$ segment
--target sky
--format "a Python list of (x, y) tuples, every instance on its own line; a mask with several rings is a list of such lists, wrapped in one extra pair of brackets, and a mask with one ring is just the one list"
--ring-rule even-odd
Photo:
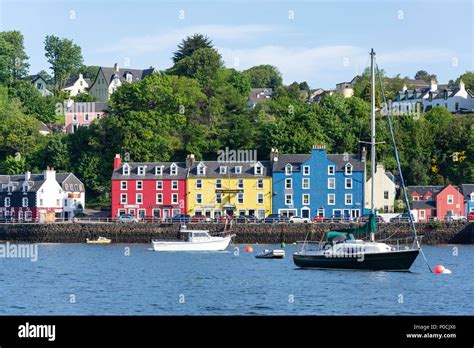
[(373, 46), (376, 52), (378, 65), (390, 76), (398, 74), (411, 77), (420, 69), (436, 74), (441, 84), (456, 78), (467, 70), (474, 70), (474, 0), (443, 0), (377, 1), (373, 0), (333, 1), (308, 0), (302, 1), (257, 0), (251, 1), (214, 1), (86, 0), (79, 1), (61, 0), (0, 0), (0, 31), (18, 30), (23, 33), (32, 74), (50, 68), (44, 55), (44, 37), (51, 34), (70, 39), (81, 46), (85, 65), (113, 66), (116, 62), (120, 67), (143, 68), (153, 67), (163, 70), (171, 66), (171, 56), (183, 38), (194, 33), (207, 34), (221, 54), (226, 66), (241, 70), (260, 64), (272, 64), (280, 70), (285, 83), (307, 81), (312, 88), (335, 88), (336, 83), (350, 80), (368, 66), (370, 61), (368, 53)]

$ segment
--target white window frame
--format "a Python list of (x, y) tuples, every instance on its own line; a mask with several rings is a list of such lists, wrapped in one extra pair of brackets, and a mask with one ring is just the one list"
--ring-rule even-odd
[(294, 205), (293, 204), (293, 194), (285, 194), (285, 205), (290, 206)]
[(254, 167), (254, 175), (263, 175), (263, 165), (259, 164), (261, 163), (256, 163)]
[(203, 163), (199, 163), (197, 167), (197, 174), (200, 175), (205, 175), (206, 173), (206, 167)]
[(172, 183), (172, 190), (175, 191), (179, 189), (179, 181), (177, 180), (173, 180)]
[[(353, 171), (353, 167), (352, 164), (348, 163), (345, 166), (345, 175), (352, 175)], [(349, 169), (351, 170), (348, 170)]]
[(146, 170), (144, 169), (147, 167), (143, 166), (138, 166), (137, 169), (137, 175), (145, 175)]
[[(141, 180), (137, 180), (136, 183), (136, 190), (143, 190), (143, 181)], [(140, 188), (139, 186), (140, 183)]]
[(242, 166), (236, 166), (234, 170), (236, 174), (241, 174), (242, 172)]
[[(351, 194), (345, 194), (345, 196), (344, 201), (345, 205), (353, 205), (353, 195)], [(350, 199), (350, 203), (348, 203), (348, 198)]]
[(335, 165), (329, 165), (328, 168), (328, 175), (335, 175)]
[[(328, 181), (327, 188), (331, 190), (335, 190), (336, 188), (336, 178), (328, 178)], [(331, 188), (331, 183), (333, 184)]]
[(161, 193), (157, 193), (155, 199), (156, 204), (163, 204), (163, 194)]
[(257, 193), (257, 204), (259, 205), (263, 205), (264, 203), (264, 194), (262, 193)]
[[(302, 205), (310, 205), (310, 194), (302, 194)], [(307, 198), (307, 202), (305, 204), (305, 198)]]
[(163, 175), (163, 166), (156, 166), (155, 169), (155, 175)]
[(23, 197), (22, 200), (22, 207), (28, 207), (28, 199), (27, 197)]
[[(352, 178), (345, 178), (345, 189), (353, 189), (353, 182)], [(350, 185), (347, 184), (350, 183)]]
[(157, 180), (156, 183), (156, 190), (160, 190), (159, 191), (163, 190), (163, 181), (161, 180)]
[(126, 162), (122, 168), (122, 175), (130, 175), (130, 167)]
[(219, 174), (227, 174), (227, 166), (220, 166), (219, 169)]
[(264, 183), (263, 179), (258, 179), (257, 182), (257, 189), (264, 189)]
[(126, 181), (121, 181), (120, 188), (121, 186), (121, 190), (127, 190), (128, 188), (128, 182)]
[[(336, 195), (333, 193), (327, 195), (327, 203), (328, 205), (332, 205), (332, 206), (336, 205)], [(331, 197), (332, 199), (332, 204), (331, 201)]]
[(127, 194), (125, 193), (121, 193), (120, 200), (121, 204), (127, 204), (128, 198)]
[(419, 210), (420, 214), (420, 216), (419, 214), (420, 219), (425, 219), (426, 217), (426, 211), (424, 209), (420, 209), (422, 210)]
[(143, 194), (141, 193), (137, 193), (136, 196), (136, 201), (135, 199), (136, 204), (143, 204)]
[(244, 180), (242, 179), (238, 179), (237, 182), (237, 189), (244, 189)]
[(292, 165), (289, 163), (285, 165), (285, 175), (288, 175), (286, 176), (292, 175), (293, 169)]
[(451, 205), (454, 204), (454, 195), (447, 195), (447, 204)]
[[(292, 189), (293, 187), (292, 182), (292, 178), (285, 178), (285, 189)], [(289, 182), (289, 186), (288, 184)]]
[(202, 179), (197, 179), (195, 183), (195, 188), (198, 189), (202, 189)]
[(310, 178), (302, 178), (302, 189), (310, 189)]
[(310, 174), (310, 167), (309, 165), (305, 165), (301, 168), (303, 169), (302, 171), (304, 176), (309, 176)]
[(237, 196), (237, 200), (238, 204), (244, 204), (244, 194), (242, 193), (238, 193)]
[(179, 202), (179, 197), (178, 193), (173, 193), (171, 196), (171, 203), (174, 204), (178, 204)]
[(170, 175), (174, 175), (173, 176), (178, 174), (178, 166), (174, 163), (172, 163), (170, 167)]

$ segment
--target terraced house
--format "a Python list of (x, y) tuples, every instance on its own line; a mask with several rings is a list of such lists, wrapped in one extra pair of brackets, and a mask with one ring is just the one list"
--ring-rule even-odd
[(365, 159), (361, 156), (353, 154), (327, 154), (325, 146), (313, 146), (311, 154), (279, 154), (277, 149), (272, 150), (270, 157), (272, 164), (272, 186), (273, 200), (272, 205), (273, 213), (289, 216), (315, 217), (355, 218), (362, 215), (364, 204), (365, 166)]
[(218, 218), (226, 215), (248, 215), (263, 218), (270, 214), (272, 209), (272, 202), (271, 167), (269, 161), (230, 162), (206, 161), (196, 161), (193, 154), (187, 156), (186, 162), (188, 170), (187, 187), (187, 206), (189, 216), (201, 215), (213, 218)]
[(114, 162), (114, 170), (112, 176), (112, 217), (116, 217), (124, 214), (131, 214), (140, 218), (146, 218), (165, 219), (180, 214), (186, 214), (186, 178), (187, 170), (184, 162), (128, 162), (122, 163), (121, 155), (116, 155)]

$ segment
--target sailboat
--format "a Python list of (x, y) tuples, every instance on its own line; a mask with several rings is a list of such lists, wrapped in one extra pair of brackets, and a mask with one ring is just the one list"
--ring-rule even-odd
[[(391, 240), (395, 244), (375, 241), (376, 227), (376, 212), (374, 204), (375, 180), (371, 180), (371, 211), (368, 221), (363, 225), (357, 228), (350, 228), (331, 230), (326, 233), (326, 241), (317, 245), (317, 249), (310, 249), (309, 243), (304, 242), (301, 250), (293, 254), (293, 260), (296, 266), (302, 268), (333, 269), (388, 271), (408, 271), (421, 251), (420, 240), (416, 233), (413, 217), (409, 213), (412, 230), (414, 234), (412, 243), (400, 246), (399, 240)], [(375, 53), (373, 48), (370, 53), (371, 57), (371, 170), (372, 179), (375, 175), (376, 162), (375, 149), (376, 145), (375, 118)], [(405, 201), (407, 208), (409, 204), (402, 174), (390, 116), (388, 115), (389, 125)], [(364, 235), (370, 235), (370, 240), (357, 239)], [(383, 86), (381, 86), (383, 95)]]

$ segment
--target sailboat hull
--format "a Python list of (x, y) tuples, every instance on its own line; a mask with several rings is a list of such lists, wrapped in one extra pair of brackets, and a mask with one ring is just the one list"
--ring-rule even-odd
[(327, 257), (322, 254), (313, 254), (297, 253), (293, 254), (293, 260), (296, 266), (302, 268), (331, 269), (363, 270), (382, 271), (408, 271), (414, 262), (419, 253), (418, 249), (394, 251), (376, 253), (367, 253), (363, 255), (363, 258), (345, 257)]

